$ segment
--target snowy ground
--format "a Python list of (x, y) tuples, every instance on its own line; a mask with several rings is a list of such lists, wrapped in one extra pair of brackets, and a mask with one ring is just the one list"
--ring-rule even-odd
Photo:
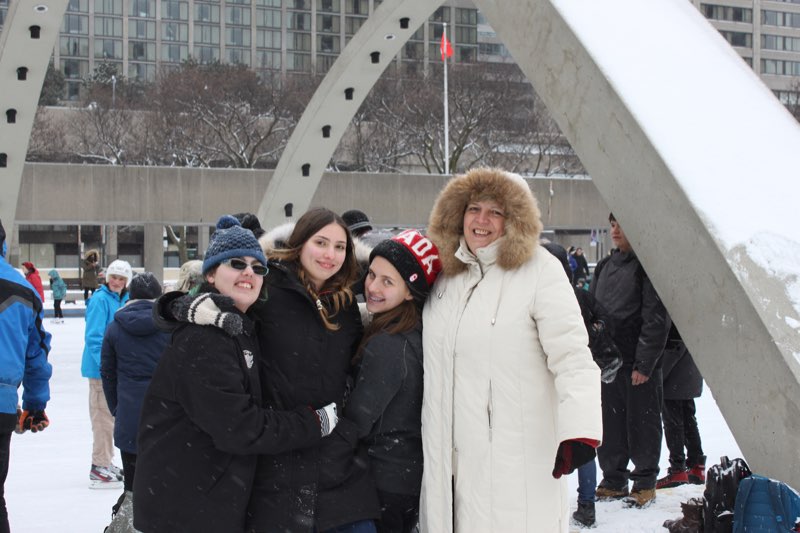
[[(50, 360), (54, 368), (51, 389), (52, 400), (46, 409), (52, 425), (42, 434), (13, 435), (10, 468), (5, 488), (11, 527), (15, 533), (48, 533), (59, 531), (74, 533), (101, 532), (110, 520), (110, 510), (122, 490), (88, 490), (88, 479), (91, 451), (91, 435), (88, 414), (88, 382), (80, 376), (80, 360), (83, 347), (84, 318), (68, 317), (63, 324), (52, 324), (48, 318), (46, 326), (53, 336)], [(702, 494), (701, 486), (685, 486), (659, 492), (655, 503), (645, 510), (624, 509), (619, 502), (597, 503), (598, 523), (593, 533), (666, 532), (661, 526), (665, 519), (680, 516), (680, 502)], [(697, 412), (704, 448), (710, 464), (718, 462), (720, 456), (741, 457), (740, 450), (723, 419), (708, 389), (699, 400)], [(570, 479), (570, 492), (576, 495), (577, 478), (574, 474)], [(668, 464), (665, 445), (662, 452), (661, 468), (665, 469)]]

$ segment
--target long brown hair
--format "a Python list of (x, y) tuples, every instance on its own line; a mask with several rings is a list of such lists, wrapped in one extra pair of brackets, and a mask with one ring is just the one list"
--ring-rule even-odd
[(378, 334), (385, 333), (392, 335), (409, 331), (415, 328), (420, 319), (420, 308), (418, 304), (415, 300), (404, 300), (402, 303), (390, 310), (383, 313), (376, 313), (373, 317), (371, 322), (365, 329), (365, 331), (352, 362), (358, 361), (363, 356), (363, 350), (370, 339)]
[[(327, 208), (320, 207), (311, 209), (300, 217), (286, 243), (286, 248), (277, 249), (270, 251), (269, 258), (279, 260), (285, 263), (293, 263), (297, 271), (299, 279), (317, 305), (321, 317), (326, 328), (330, 331), (338, 330), (339, 326), (330, 320), (342, 309), (354, 302), (354, 296), (350, 288), (359, 275), (359, 268), (355, 258), (354, 245), (351, 235), (346, 225), (339, 215)], [(318, 292), (313, 285), (301, 263), (300, 257), (303, 246), (320, 230), (331, 223), (339, 225), (344, 231), (347, 243), (345, 259), (339, 271), (330, 278), (325, 281)], [(330, 311), (319, 296), (327, 296), (330, 303)]]

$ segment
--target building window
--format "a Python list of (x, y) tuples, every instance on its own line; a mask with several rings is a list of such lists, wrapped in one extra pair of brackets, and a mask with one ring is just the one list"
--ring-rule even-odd
[(250, 67), (250, 49), (226, 48), (227, 62), (233, 64), (239, 64), (244, 65)]
[(460, 44), (477, 44), (477, 27), (461, 26), (456, 26), (455, 31), (455, 41)]
[(720, 32), (725, 39), (733, 46), (741, 47), (752, 48), (752, 34), (744, 32), (724, 31), (721, 30)]
[(88, 12), (88, 0), (69, 0), (67, 8), (67, 12), (80, 12), (84, 13)]
[(302, 10), (311, 10), (310, 0), (290, 0), (286, 3), (289, 9)]
[(256, 52), (257, 68), (266, 69), (281, 69), (281, 56), (280, 52), (260, 50)]
[(137, 63), (129, 63), (128, 70), (128, 78), (149, 82), (155, 79), (155, 64)]
[(340, 30), (340, 17), (335, 15), (317, 15), (317, 32), (325, 32), (334, 33), (338, 34)]
[(143, 18), (155, 18), (155, 0), (130, 0), (130, 8), (129, 15), (131, 16)]
[(133, 41), (129, 41), (129, 60), (146, 61), (155, 61), (155, 43), (149, 42)]
[(476, 9), (456, 8), (456, 24), (477, 25), (478, 13)]
[(219, 61), (219, 48), (215, 47), (203, 46), (195, 47), (195, 49), (199, 62), (203, 64), (213, 63), (214, 62)]
[(450, 7), (444, 6), (440, 7), (430, 16), (429, 21), (434, 22), (450, 22)]
[(424, 59), (424, 44), (417, 42), (407, 42), (404, 46), (402, 53), (403, 59), (414, 60), (420, 60)]
[(195, 21), (216, 23), (220, 22), (219, 13), (219, 6), (217, 5), (195, 3)]
[(62, 26), (62, 33), (79, 34), (88, 34), (88, 17), (86, 16), (70, 14), (65, 14)]
[(752, 9), (747, 8), (724, 6), (709, 4), (701, 4), (701, 11), (707, 19), (737, 22), (752, 23)]
[(86, 38), (71, 37), (60, 37), (60, 56), (88, 57), (89, 53), (89, 40)]
[(226, 7), (226, 24), (245, 25), (250, 25), (251, 22), (250, 17), (250, 9), (241, 7)]
[(271, 7), (280, 8), (281, 6), (281, 1), (283, 0), (255, 0), (255, 4), (257, 5)]
[(107, 17), (101, 17), (95, 16), (95, 35), (99, 36), (122, 37), (123, 34), (122, 29), (122, 19)]
[(233, 27), (228, 27), (226, 30), (226, 45), (231, 46), (249, 47), (251, 42), (251, 33), (249, 29)]
[(800, 28), (800, 13), (790, 13), (766, 10), (762, 10), (762, 24), (774, 26), (789, 27)]
[(162, 19), (181, 20), (188, 20), (188, 2), (175, 0), (162, 0)]
[(322, 55), (318, 55), (317, 57), (316, 74), (323, 74), (328, 72), (336, 60), (337, 56)]
[(368, 0), (345, 0), (346, 10), (346, 14), (369, 15), (369, 4)]
[(155, 27), (155, 22), (151, 21), (141, 20), (129, 19), (129, 37), (137, 39), (149, 39), (154, 40), (156, 37)]
[(311, 51), (311, 35), (307, 33), (293, 33), (295, 32), (287, 34), (287, 50), (307, 51)]
[(122, 7), (122, 2), (115, 0), (95, 0), (95, 14), (99, 14), (116, 15), (120, 16), (123, 14)]
[(800, 76), (800, 62), (796, 61), (791, 61), (767, 59), (761, 59), (761, 70), (762, 74), (766, 74), (784, 76)]
[(162, 49), (162, 61), (176, 63), (184, 62), (188, 57), (188, 46), (175, 44), (162, 44), (161, 51)]
[(317, 0), (317, 12), (337, 13), (341, 13), (340, 0)]
[(334, 53), (338, 54), (340, 51), (340, 39), (338, 36), (326, 35), (318, 35), (317, 40), (317, 51), (324, 53)]
[(162, 40), (169, 41), (173, 41), (188, 42), (188, 24), (183, 24), (171, 22), (162, 22)]
[(287, 21), (286, 28), (292, 30), (311, 30), (311, 15), (306, 13), (289, 12), (287, 15)]
[(219, 34), (220, 29), (219, 26), (200, 25), (195, 25), (194, 39), (196, 43), (219, 44), (220, 35)]
[(61, 62), (62, 68), (65, 78), (72, 79), (80, 79), (85, 77), (88, 73), (88, 60), (64, 59)]
[(360, 17), (349, 17), (349, 16), (345, 18), (345, 33), (348, 35), (354, 35), (361, 27), (365, 23), (367, 19)]
[(95, 39), (94, 46), (95, 53), (94, 54), (95, 58), (108, 60), (109, 59), (122, 59), (122, 40), (104, 39)]
[(266, 48), (281, 49), (281, 32), (279, 31), (257, 30), (257, 46), (260, 48)]
[(310, 54), (288, 52), (286, 55), (286, 68), (291, 71), (306, 72), (310, 72), (311, 68), (311, 58)]
[(786, 51), (800, 52), (800, 38), (786, 36), (782, 36), (766, 34), (762, 34), (761, 39), (761, 45), (763, 49)]
[(281, 13), (279, 10), (257, 9), (256, 14), (256, 24), (261, 27), (276, 28), (281, 28)]

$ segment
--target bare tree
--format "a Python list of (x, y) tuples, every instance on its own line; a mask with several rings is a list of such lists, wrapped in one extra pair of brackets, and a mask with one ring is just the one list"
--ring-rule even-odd
[(152, 127), (156, 136), (164, 142), (175, 164), (194, 166), (210, 166), (217, 165), (244, 168), (275, 164), (300, 114), (304, 95), (309, 96), (314, 84), (307, 78), (302, 84), (293, 78), (281, 78), (279, 74), (259, 76), (244, 66), (220, 64), (202, 65), (190, 61), (182, 65), (180, 69), (162, 74), (151, 95), (154, 113)]
[(26, 157), (26, 161), (45, 161), (49, 162), (60, 161), (65, 161), (70, 158), (66, 153), (66, 129), (64, 123), (59, 120), (43, 106), (39, 106), (35, 115)]

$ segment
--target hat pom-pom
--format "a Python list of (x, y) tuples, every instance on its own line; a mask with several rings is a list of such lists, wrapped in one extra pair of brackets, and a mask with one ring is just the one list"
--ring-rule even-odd
[(223, 215), (218, 221), (216, 225), (217, 230), (221, 230), (228, 229), (235, 226), (241, 226), (240, 222), (236, 218), (231, 215)]

